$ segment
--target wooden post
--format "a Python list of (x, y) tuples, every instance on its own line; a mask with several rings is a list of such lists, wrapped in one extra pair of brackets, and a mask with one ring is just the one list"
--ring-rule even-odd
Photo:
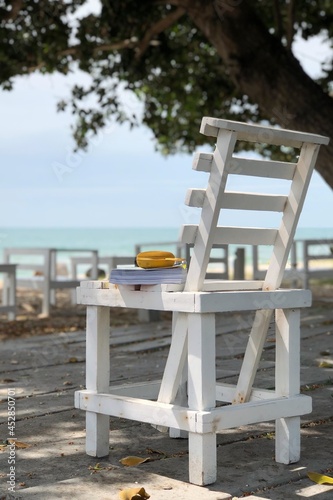
[(0, 264), (0, 273), (4, 273), (3, 283), (2, 298), (2, 305), (0, 305), (0, 310), (7, 312), (8, 320), (15, 320), (16, 316), (16, 264), (11, 264), (7, 263), (5, 264)]
[(234, 263), (234, 280), (244, 280), (245, 278), (245, 249), (243, 248), (237, 248), (236, 251), (236, 257)]
[[(57, 251), (55, 250), (51, 250), (50, 253), (50, 273), (48, 276), (48, 280), (51, 281), (55, 281), (57, 278)], [(50, 286), (49, 297), (49, 303), (53, 305), (57, 304), (56, 303), (56, 293), (55, 289)], [(47, 279), (46, 276), (45, 279)]]
[(8, 280), (9, 288), (7, 289), (8, 299), (8, 305), (12, 307), (14, 309), (8, 312), (8, 319), (11, 320), (15, 320), (16, 316), (16, 265), (12, 265), (11, 268), (12, 268), (11, 272), (8, 273)]
[(43, 272), (44, 276), (43, 285), (42, 311), (42, 314), (46, 316), (50, 315), (51, 292), (50, 282), (51, 278), (51, 254), (52, 250), (48, 249), (43, 250), (44, 260), (44, 268)]

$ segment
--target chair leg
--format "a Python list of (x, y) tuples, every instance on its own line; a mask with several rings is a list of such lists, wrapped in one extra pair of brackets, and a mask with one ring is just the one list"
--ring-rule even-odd
[(215, 482), (217, 473), (216, 452), (216, 434), (214, 433), (201, 434), (195, 433), (189, 433), (189, 479), (190, 483), (202, 486), (211, 484)]
[[(187, 384), (187, 371), (188, 373), (187, 355), (186, 358), (183, 362), (183, 368), (182, 373), (180, 377), (178, 391), (176, 396), (173, 402), (177, 405), (187, 407), (188, 403)], [(169, 434), (170, 438), (181, 438), (188, 439), (188, 432), (177, 428), (169, 428)], [(174, 311), (172, 319), (172, 327), (173, 337), (175, 334), (175, 327), (178, 320), (179, 313)], [(187, 343), (185, 342), (182, 347), (184, 351), (182, 358), (183, 359), (187, 353)], [(187, 319), (186, 323), (183, 328), (187, 331)], [(188, 339), (185, 337), (185, 341)]]
[(278, 463), (288, 464), (298, 462), (300, 458), (300, 417), (292, 417), (288, 418), (276, 419), (276, 425), (275, 458)]
[[(110, 323), (109, 318), (109, 308), (105, 307), (91, 306), (87, 306), (87, 328), (86, 351), (86, 388), (97, 393), (109, 393), (109, 388), (110, 367), (109, 344)], [(96, 408), (96, 412), (86, 412), (86, 453), (91, 456), (102, 457), (109, 454), (109, 415), (97, 414), (98, 408)]]
[[(200, 411), (215, 408), (216, 400), (215, 339), (215, 314), (188, 314), (188, 404), (190, 409)], [(206, 433), (204, 434), (189, 432), (189, 479), (191, 483), (199, 485), (205, 485), (210, 484), (216, 481), (216, 433)]]
[[(184, 367), (186, 363), (187, 347), (187, 313), (173, 313), (172, 332), (172, 336), (170, 348), (161, 383), (157, 401), (164, 403), (174, 403), (181, 384), (183, 379)], [(170, 430), (171, 437), (184, 437), (183, 431), (179, 429)], [(161, 432), (168, 432), (168, 428), (164, 426), (152, 426)], [(179, 399), (176, 404), (180, 404)], [(187, 406), (187, 398), (186, 402), (185, 406)]]
[[(281, 310), (276, 310), (276, 371), (275, 375), (276, 383), (276, 395), (286, 397), (299, 394), (300, 390), (300, 310)], [(300, 457), (300, 417), (294, 417), (276, 419), (276, 448), (275, 453), (277, 462), (287, 464), (297, 462)]]
[(168, 356), (164, 372), (158, 397), (158, 402), (170, 403), (174, 402), (183, 374), (184, 367), (186, 360), (186, 356), (187, 352), (186, 348), (187, 334), (187, 313), (174, 313), (172, 337)]
[(241, 369), (239, 376), (235, 394), (233, 401), (234, 404), (244, 403), (248, 401), (250, 396), (255, 377), (261, 357), (269, 326), (272, 315), (272, 310), (262, 309), (256, 311), (255, 318), (246, 349)]
[[(174, 400), (174, 404), (185, 407), (187, 407), (188, 403), (187, 382), (187, 375), (188, 369), (187, 360), (185, 360), (184, 366), (183, 373), (180, 380), (179, 387), (176, 397)], [(179, 438), (188, 439), (188, 432), (177, 428), (169, 428), (169, 434), (170, 438)]]

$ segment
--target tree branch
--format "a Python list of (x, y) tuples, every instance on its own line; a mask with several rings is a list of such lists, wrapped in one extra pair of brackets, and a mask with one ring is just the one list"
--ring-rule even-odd
[(23, 4), (23, 0), (13, 0), (11, 3), (11, 7), (12, 7), (10, 11), (7, 11), (7, 15), (3, 18), (7, 21), (12, 21), (16, 19)]
[[(96, 45), (93, 49), (93, 53), (94, 55), (99, 52), (110, 52), (115, 50), (119, 50), (127, 48), (132, 48), (136, 47), (138, 43), (138, 39), (135, 37), (131, 37), (133, 38), (123, 40), (112, 44), (106, 44)], [(67, 49), (60, 53), (60, 55), (77, 55), (80, 53), (80, 49), (81, 45), (79, 44)]]
[(294, 31), (295, 11), (295, 0), (289, 0), (287, 10), (287, 26), (286, 30), (287, 48), (289, 50), (291, 50), (292, 43), (294, 38), (294, 34), (295, 30)]
[[(138, 42), (137, 38), (133, 37), (130, 39), (126, 39), (120, 42), (112, 44), (104, 44), (98, 45), (93, 48), (93, 54), (95, 55), (99, 52), (110, 52), (115, 50), (119, 50), (127, 48), (133, 48), (137, 46)], [(79, 56), (81, 48), (80, 43), (62, 51), (57, 54), (59, 58), (67, 56), (74, 56), (74, 58)], [(37, 65), (27, 68), (27, 73), (31, 73), (42, 68), (45, 64), (43, 60)]]
[(185, 14), (185, 8), (179, 7), (173, 11), (169, 14), (150, 27), (136, 49), (136, 53), (135, 57), (137, 60), (141, 58), (144, 53), (147, 49), (152, 39), (157, 35), (164, 31), (171, 26), (181, 17)]
[(283, 27), (281, 13), (280, 9), (279, 0), (274, 0), (274, 15), (276, 27), (276, 34), (279, 39), (281, 39), (283, 34)]

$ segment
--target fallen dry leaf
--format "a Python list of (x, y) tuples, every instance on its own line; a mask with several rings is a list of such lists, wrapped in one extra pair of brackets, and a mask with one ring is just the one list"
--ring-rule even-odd
[(118, 461), (121, 463), (126, 466), (132, 467), (130, 466), (136, 466), (141, 464), (149, 460), (149, 456), (148, 458), (143, 458), (135, 456), (128, 456)]
[(307, 474), (309, 478), (313, 481), (318, 484), (326, 484), (333, 485), (333, 477), (314, 472), (308, 472)]
[(77, 363), (78, 361), (78, 359), (77, 358), (73, 356), (74, 357), (70, 357), (68, 360), (68, 363)]
[(115, 468), (112, 466), (103, 466), (99, 463), (97, 463), (93, 466), (90, 466), (87, 468), (95, 473), (102, 470), (109, 471), (109, 470), (113, 470)]
[(26, 443), (22, 442), (13, 439), (9, 439), (7, 440), (9, 444), (13, 444), (18, 448), (22, 448), (22, 449), (30, 447), (30, 445)]
[(150, 498), (150, 495), (147, 493), (143, 487), (139, 488), (130, 488), (122, 490), (119, 492), (119, 496), (120, 500), (146, 500)]
[(323, 362), (320, 362), (318, 366), (322, 368), (333, 368), (333, 363), (331, 362), (325, 361), (321, 361)]
[(146, 452), (150, 455), (155, 455), (165, 457), (169, 456), (165, 453), (165, 452), (157, 450), (155, 450), (151, 448), (146, 448)]

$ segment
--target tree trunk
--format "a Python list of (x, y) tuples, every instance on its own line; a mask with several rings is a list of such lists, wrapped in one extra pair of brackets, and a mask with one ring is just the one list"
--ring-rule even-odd
[[(249, 3), (239, 0), (220, 0), (208, 2), (204, 0), (183, 0), (182, 3), (193, 23), (200, 29), (215, 48), (228, 69), (230, 77), (239, 91), (250, 97), (251, 101), (257, 103), (264, 114), (273, 119), (282, 127), (333, 137), (333, 100), (304, 72), (297, 59), (282, 44), (275, 36), (271, 35)], [(321, 146), (316, 168), (327, 183), (333, 188), (333, 140), (328, 146)]]

